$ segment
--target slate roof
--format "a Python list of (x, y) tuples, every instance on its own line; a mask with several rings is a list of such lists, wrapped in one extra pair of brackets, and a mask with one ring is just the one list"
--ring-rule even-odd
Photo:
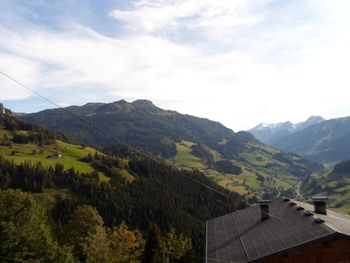
[(207, 221), (206, 228), (206, 263), (231, 262), (254, 262), (272, 255), (280, 253), (319, 240), (330, 238), (339, 234), (345, 235), (350, 237), (350, 217), (327, 209), (327, 215), (315, 214), (306, 216), (304, 212), (314, 210), (313, 205), (296, 201), (284, 201), (281, 197), (272, 201), (270, 205), (270, 218), (264, 221), (261, 221), (260, 207), (257, 205)]

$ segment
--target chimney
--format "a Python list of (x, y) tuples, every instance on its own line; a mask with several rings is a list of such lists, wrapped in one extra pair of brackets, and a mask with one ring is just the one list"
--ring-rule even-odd
[(328, 199), (326, 196), (318, 196), (316, 197), (312, 197), (312, 198), (314, 205), (314, 212), (319, 214), (323, 214), (325, 215), (327, 214), (327, 210), (326, 203)]
[(262, 200), (257, 202), (259, 203), (261, 210), (261, 221), (263, 221), (269, 218), (269, 204), (272, 202), (269, 200)]

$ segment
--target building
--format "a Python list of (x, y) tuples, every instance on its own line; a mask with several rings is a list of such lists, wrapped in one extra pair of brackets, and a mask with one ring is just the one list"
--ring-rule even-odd
[(55, 153), (53, 154), (49, 154), (47, 157), (47, 159), (56, 159), (64, 157), (63, 156), (63, 155), (59, 153)]
[(315, 263), (350, 263), (350, 217), (333, 211), (326, 208), (326, 198), (313, 198), (313, 205), (284, 198), (278, 198), (272, 201), (264, 201), (257, 205), (210, 220), (206, 224), (206, 263), (231, 262), (241, 263), (246, 262), (289, 263), (302, 263), (306, 262)]

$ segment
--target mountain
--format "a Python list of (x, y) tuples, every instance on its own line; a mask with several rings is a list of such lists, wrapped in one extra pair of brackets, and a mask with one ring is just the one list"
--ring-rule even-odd
[(339, 163), (334, 166), (328, 168), (321, 172), (313, 174), (312, 176), (303, 182), (302, 187), (302, 193), (306, 196), (310, 197), (316, 195), (323, 195), (328, 196), (329, 200), (329, 206), (338, 210), (345, 213), (349, 214), (350, 212), (350, 160), (346, 160)]
[(55, 130), (63, 132), (73, 140), (104, 147), (120, 142), (147, 150), (155, 155), (159, 155), (166, 158), (173, 157), (176, 153), (176, 147), (175, 142), (186, 141), (195, 141), (199, 143), (203, 143), (217, 150), (221, 147), (218, 142), (225, 138), (228, 142), (224, 148), (230, 148), (229, 155), (233, 155), (238, 148), (244, 145), (245, 142), (255, 140), (247, 133), (234, 133), (219, 123), (187, 115), (180, 114), (176, 112), (163, 110), (155, 106), (152, 102), (145, 100), (138, 100), (130, 103), (123, 100), (107, 104), (97, 103), (89, 103), (81, 107), (73, 106), (65, 109), (70, 112), (103, 130), (111, 135), (101, 133), (100, 131), (86, 125), (62, 110), (57, 109), (47, 110), (37, 113), (25, 115), (23, 119), (31, 123), (46, 126)]
[[(294, 195), (297, 182), (314, 171), (323, 168), (319, 165), (312, 163), (295, 155), (285, 153), (259, 143), (252, 135), (246, 132), (235, 133), (221, 124), (210, 120), (182, 114), (174, 111), (164, 110), (156, 106), (152, 102), (145, 100), (138, 100), (131, 103), (123, 100), (111, 103), (91, 103), (81, 106), (70, 106), (63, 111), (59, 109), (48, 110), (23, 116), (26, 121), (35, 124), (43, 125), (66, 134), (71, 140), (113, 149), (113, 145), (120, 144), (126, 144), (150, 152), (155, 156), (165, 159), (170, 164), (178, 168), (191, 170), (195, 168), (204, 173), (222, 186), (246, 196), (253, 201), (258, 197), (269, 197), (279, 195), (283, 193)], [(72, 116), (64, 111), (69, 111), (77, 117)]]
[(316, 124), (305, 129), (287, 136), (273, 143), (273, 146), (282, 150), (295, 153), (313, 161), (329, 164), (336, 163), (342, 160), (350, 159), (350, 117), (346, 117), (342, 118), (332, 119)]
[(294, 124), (288, 121), (287, 122), (271, 124), (266, 123), (262, 123), (248, 131), (250, 133), (257, 139), (262, 142), (268, 145), (273, 146), (275, 142), (281, 140), (285, 137), (296, 132), (301, 131), (313, 125), (323, 122), (325, 120), (319, 116), (310, 116), (306, 121)]
[(47, 129), (32, 125), (19, 120), (9, 114), (0, 114), (0, 191), (8, 188), (17, 189), (33, 193), (35, 197), (48, 211), (49, 216), (56, 229), (62, 229), (72, 214), (76, 206), (84, 204), (91, 205), (97, 208), (107, 226), (111, 227), (124, 222), (132, 228), (136, 228), (145, 233), (151, 223), (156, 223), (165, 231), (171, 227), (191, 237), (198, 251), (202, 251), (204, 243), (205, 220), (228, 213), (246, 205), (242, 197), (219, 186), (198, 171), (178, 170), (157, 159), (152, 159), (141, 152), (127, 146), (116, 147), (109, 153), (101, 151), (89, 146), (70, 143), (64, 136)]

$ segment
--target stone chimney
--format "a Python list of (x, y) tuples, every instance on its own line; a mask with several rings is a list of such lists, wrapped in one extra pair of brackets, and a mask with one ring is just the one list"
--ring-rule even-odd
[(314, 212), (319, 214), (323, 214), (326, 215), (327, 213), (327, 208), (326, 203), (328, 199), (326, 196), (314, 196), (316, 197), (312, 197), (312, 198), (314, 205)]
[(259, 203), (261, 210), (261, 221), (267, 220), (269, 217), (269, 204), (272, 202), (269, 200), (261, 200), (257, 202)]

